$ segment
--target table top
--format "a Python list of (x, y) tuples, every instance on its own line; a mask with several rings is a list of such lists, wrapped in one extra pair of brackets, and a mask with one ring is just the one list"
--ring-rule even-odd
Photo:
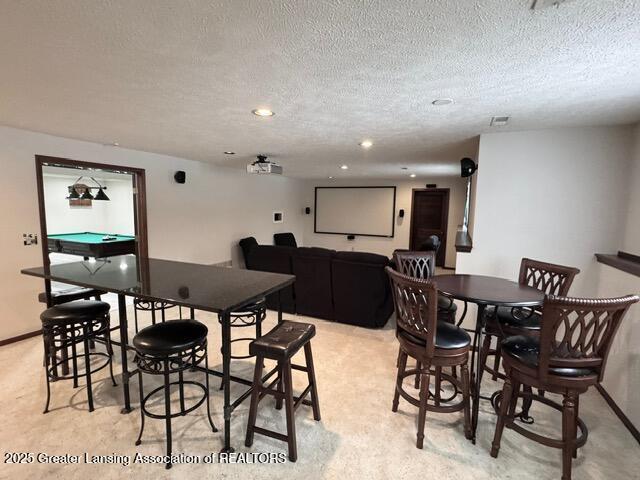
[[(48, 239), (69, 241), (73, 242), (93, 244), (106, 243), (111, 243), (121, 241), (128, 241), (135, 240), (135, 236), (102, 233), (90, 232), (79, 232), (75, 233), (52, 234), (46, 236)], [(104, 240), (104, 237), (114, 237), (109, 240)]]
[(294, 283), (296, 276), (290, 275), (213, 266), (143, 257), (132, 255), (121, 255), (104, 259), (83, 261), (51, 265), (48, 269), (41, 267), (23, 269), (20, 273), (55, 281), (153, 300), (160, 300), (201, 310), (216, 312), (229, 312)]
[(508, 280), (502, 278), (478, 275), (454, 274), (456, 275), (436, 275), (434, 279), (440, 292), (455, 299), (479, 304), (505, 306), (537, 306), (542, 304), (545, 296), (543, 292), (537, 289)]

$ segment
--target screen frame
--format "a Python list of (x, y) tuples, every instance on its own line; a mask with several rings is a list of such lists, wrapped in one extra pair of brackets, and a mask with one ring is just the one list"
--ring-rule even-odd
[[(396, 199), (397, 187), (395, 186), (379, 186), (316, 186), (314, 193), (314, 233), (321, 234), (344, 235), (364, 236), (382, 238), (394, 238), (395, 234)], [(393, 189), (393, 202), (391, 223), (392, 227), (391, 235), (365, 234), (349, 232), (341, 232), (319, 231), (317, 228), (317, 210), (318, 190), (321, 189)]]

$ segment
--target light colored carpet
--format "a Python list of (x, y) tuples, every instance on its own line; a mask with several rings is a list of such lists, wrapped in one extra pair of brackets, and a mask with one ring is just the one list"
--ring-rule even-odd
[[(560, 451), (531, 442), (511, 431), (505, 430), (499, 459), (490, 458), (489, 451), (495, 424), (495, 417), (488, 402), (482, 402), (477, 445), (473, 445), (463, 437), (461, 413), (427, 415), (425, 446), (422, 451), (415, 448), (417, 409), (401, 400), (399, 413), (391, 412), (397, 350), (392, 321), (383, 330), (371, 330), (285, 314), (289, 318), (316, 323), (318, 333), (312, 342), (318, 380), (322, 422), (314, 421), (309, 407), (301, 406), (296, 419), (299, 458), (297, 463), (271, 464), (177, 464), (168, 472), (160, 465), (63, 465), (43, 464), (1, 465), (0, 478), (99, 478), (103, 480), (133, 475), (137, 478), (216, 478), (241, 479), (264, 478), (328, 478), (487, 479), (560, 479)], [(3, 452), (43, 452), (49, 454), (79, 454), (160, 455), (164, 453), (164, 421), (148, 419), (142, 446), (134, 447), (140, 420), (138, 408), (128, 415), (120, 415), (121, 387), (112, 387), (106, 370), (100, 372), (94, 386), (96, 411), (88, 413), (84, 386), (74, 390), (70, 382), (52, 384), (52, 412), (41, 414), (45, 398), (41, 339), (35, 338), (0, 348), (0, 375), (2, 379), (0, 438)], [(574, 462), (574, 478), (588, 480), (637, 478), (640, 467), (640, 448), (594, 389), (581, 398), (581, 415), (590, 430), (588, 442)], [(222, 432), (211, 433), (202, 407), (191, 414), (174, 420), (174, 451), (202, 457), (222, 447)], [(248, 400), (234, 412), (232, 427), (233, 446), (240, 452), (287, 452), (285, 443), (257, 435), (252, 449), (245, 448), (244, 443), (248, 406)], [(267, 398), (260, 403), (258, 423), (284, 432), (284, 412), (273, 409), (273, 399)], [(210, 366), (220, 366), (219, 346), (220, 330), (215, 315), (199, 313), (198, 317), (210, 328)], [(561, 424), (559, 414), (543, 406), (533, 409), (537, 429), (558, 432)], [(219, 380), (211, 376), (214, 419), (218, 427), (222, 426), (222, 392), (217, 389)], [(251, 378), (252, 361), (234, 361), (233, 372)], [(483, 388), (487, 395), (499, 388), (499, 384), (486, 379)], [(296, 371), (294, 381), (299, 388), (304, 387), (304, 374)], [(137, 378), (131, 384), (134, 406), (138, 403)], [(270, 312), (264, 332), (273, 325), (275, 315)], [(237, 329), (235, 336), (245, 336), (247, 329)], [(234, 385), (233, 395), (246, 387)], [(244, 349), (244, 345), (236, 344), (233, 349)]]

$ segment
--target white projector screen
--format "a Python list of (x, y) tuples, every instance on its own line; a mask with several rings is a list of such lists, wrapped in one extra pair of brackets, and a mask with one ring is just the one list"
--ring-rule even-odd
[(314, 229), (315, 233), (322, 233), (346, 235), (351, 234), (365, 236), (394, 237), (395, 198), (396, 190), (395, 186), (373, 187), (315, 187), (315, 220)]

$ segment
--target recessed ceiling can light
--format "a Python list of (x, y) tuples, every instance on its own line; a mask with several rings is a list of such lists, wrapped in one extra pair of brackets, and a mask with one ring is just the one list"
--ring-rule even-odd
[(363, 140), (359, 145), (364, 148), (368, 148), (372, 146), (373, 144), (371, 140)]
[(432, 105), (437, 106), (441, 106), (448, 105), (454, 103), (453, 99), (449, 98), (445, 98), (441, 99), (436, 99), (432, 101)]
[(276, 113), (268, 109), (260, 108), (259, 109), (255, 109), (251, 112), (255, 115), (263, 117), (267, 117), (274, 116)]
[(414, 173), (410, 174), (410, 176), (411, 178), (415, 178), (417, 176), (415, 175), (417, 174)]
[(224, 151), (223, 153), (226, 155), (235, 155), (235, 152), (231, 151)]
[(333, 179), (334, 177), (333, 176), (329, 176), (328, 179)]
[(349, 168), (348, 165), (341, 165), (340, 169), (345, 170), (347, 170)]

